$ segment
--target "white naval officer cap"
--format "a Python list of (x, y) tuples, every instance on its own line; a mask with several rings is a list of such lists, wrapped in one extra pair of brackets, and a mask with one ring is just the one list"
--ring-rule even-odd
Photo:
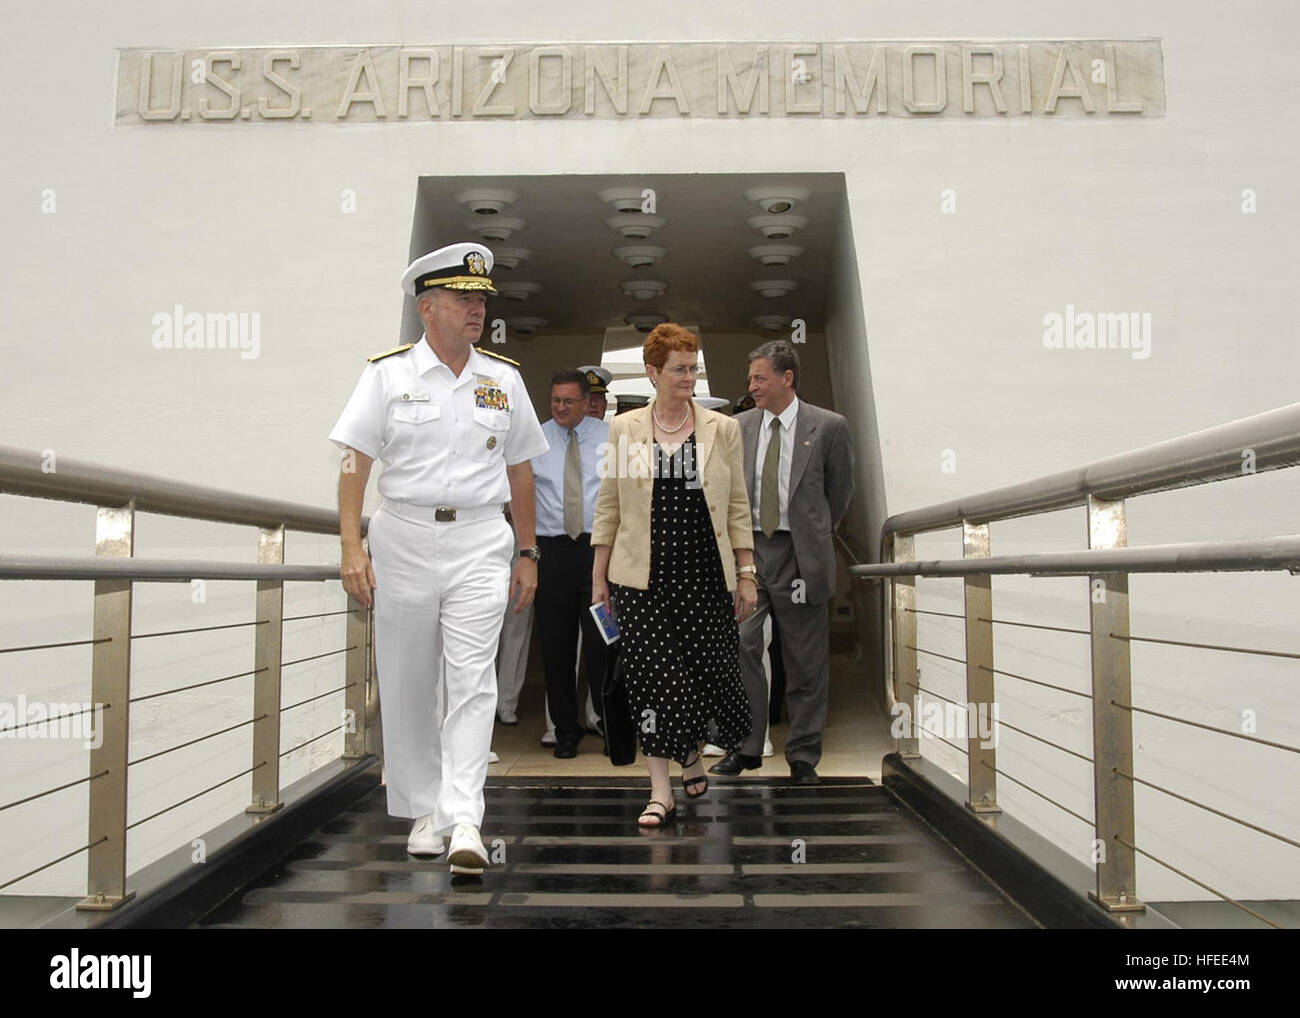
[(584, 365), (575, 369), (585, 376), (593, 394), (607, 394), (608, 388), (613, 380), (613, 374), (607, 369), (598, 365)]
[(443, 287), (451, 289), (484, 291), (495, 294), (490, 275), (494, 261), (492, 251), (481, 244), (468, 242), (449, 245), (425, 254), (411, 263), (402, 276), (402, 287), (407, 294), (416, 297), (434, 287)]

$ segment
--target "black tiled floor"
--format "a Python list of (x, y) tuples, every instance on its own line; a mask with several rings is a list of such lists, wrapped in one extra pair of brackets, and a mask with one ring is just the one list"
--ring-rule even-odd
[(1032, 921), (883, 789), (866, 781), (838, 778), (810, 788), (758, 781), (714, 782), (704, 800), (689, 803), (679, 793), (678, 824), (662, 830), (639, 831), (634, 819), (647, 798), (647, 789), (624, 782), (553, 786), (539, 780), (502, 778), (489, 780), (483, 841), (498, 862), (481, 877), (451, 877), (444, 861), (414, 859), (404, 851), (410, 821), (387, 817), (383, 789), (378, 789), (324, 825), (285, 858), (197, 923), (200, 927), (635, 928), (729, 927), (996, 928), (1031, 927)]

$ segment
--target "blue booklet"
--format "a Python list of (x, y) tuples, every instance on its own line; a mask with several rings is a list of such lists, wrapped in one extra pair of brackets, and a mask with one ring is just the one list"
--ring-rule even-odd
[(619, 629), (612, 611), (606, 607), (603, 603), (599, 602), (591, 605), (589, 609), (596, 623), (604, 642), (608, 645), (617, 640), (619, 636)]

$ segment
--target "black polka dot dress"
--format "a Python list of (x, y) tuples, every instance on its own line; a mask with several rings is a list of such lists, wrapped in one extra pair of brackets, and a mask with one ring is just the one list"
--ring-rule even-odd
[(690, 763), (699, 743), (708, 739), (709, 720), (717, 721), (716, 743), (726, 750), (737, 749), (750, 732), (751, 716), (739, 669), (738, 632), (732, 593), (727, 590), (718, 545), (702, 488), (688, 481), (686, 466), (696, 463), (694, 434), (672, 456), (655, 444), (658, 467), (653, 484), (651, 527), (651, 571), (648, 591), (611, 583), (611, 594), (623, 644), (621, 670), (643, 754)]

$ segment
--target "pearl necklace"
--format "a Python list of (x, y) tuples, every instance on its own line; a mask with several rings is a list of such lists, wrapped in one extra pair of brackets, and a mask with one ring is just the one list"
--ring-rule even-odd
[(692, 409), (688, 403), (684, 416), (676, 427), (668, 428), (659, 418), (656, 410), (652, 410), (652, 416), (655, 423), (665, 433), (672, 434), (678, 431), (683, 427), (690, 416)]

